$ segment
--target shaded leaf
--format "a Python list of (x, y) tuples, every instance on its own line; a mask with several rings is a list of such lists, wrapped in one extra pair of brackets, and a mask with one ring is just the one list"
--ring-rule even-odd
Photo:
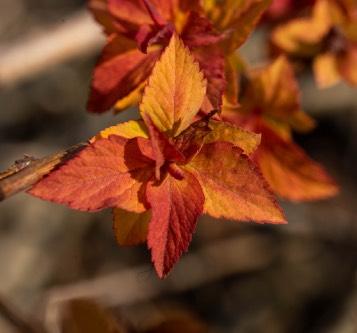
[(252, 0), (248, 1), (243, 1), (244, 6), (243, 7), (232, 20), (229, 25), (232, 32), (232, 34), (227, 44), (226, 48), (232, 52), (241, 46), (245, 42), (256, 26), (265, 10), (268, 8), (271, 3), (271, 0)]
[(226, 31), (230, 34), (225, 43), (225, 49), (229, 54), (239, 47), (244, 43), (259, 21), (262, 15), (271, 3), (271, 0), (203, 0), (203, 6), (205, 11), (216, 28), (220, 31)]
[(213, 109), (220, 109), (222, 104), (222, 96), (226, 88), (227, 82), (225, 76), (225, 57), (222, 51), (218, 47), (210, 46), (202, 46), (192, 50), (193, 55), (198, 62), (201, 70), (205, 77), (207, 81), (207, 97), (211, 105), (207, 111), (209, 112)]
[(109, 39), (95, 68), (92, 79), (90, 96), (88, 102), (88, 110), (92, 112), (103, 112), (114, 106), (117, 101), (125, 97), (139, 86), (146, 80), (159, 56), (159, 51), (153, 51), (146, 55), (138, 50), (135, 43), (121, 36), (113, 35)]
[(339, 71), (341, 75), (349, 84), (353, 86), (357, 86), (357, 37), (356, 39), (356, 43), (349, 46), (345, 52), (345, 53), (340, 56), (337, 61), (337, 66)]
[(165, 318), (159, 323), (155, 325), (151, 328), (144, 331), (144, 333), (183, 333), (181, 332), (188, 333), (208, 333), (209, 331), (208, 327), (202, 322), (189, 313), (184, 312), (178, 313), (172, 313), (164, 314)]
[(97, 22), (101, 24), (104, 28), (104, 32), (108, 35), (115, 32), (116, 28), (114, 24), (113, 19), (110, 13), (109, 14), (108, 4), (108, 0), (89, 0), (88, 5), (88, 7), (92, 13)]
[(205, 17), (199, 13), (192, 10), (190, 13), (183, 31), (181, 34), (181, 37), (186, 45), (190, 48), (211, 45), (217, 43), (223, 39), (223, 35), (214, 30), (212, 23)]
[(111, 14), (124, 30), (120, 32), (130, 33), (137, 32), (138, 28), (143, 25), (148, 25), (153, 23), (153, 21), (149, 14), (149, 13), (142, 0), (107, 0), (109, 10)]
[(268, 66), (261, 69), (256, 70), (252, 72), (250, 80), (244, 96), (241, 102), (243, 112), (254, 114), (262, 117), (276, 127), (286, 124), (299, 131), (308, 131), (315, 127), (315, 121), (301, 110), (300, 92), (298, 84), (292, 67), (285, 57), (281, 56)]
[(146, 85), (146, 81), (144, 81), (136, 88), (129, 93), (129, 94), (122, 98), (117, 101), (114, 106), (114, 113), (118, 113), (127, 109), (134, 106), (138, 105), (142, 98), (143, 92)]
[(257, 148), (260, 143), (261, 138), (260, 134), (256, 134), (252, 132), (242, 129), (227, 122), (222, 121), (218, 121), (210, 120), (209, 127), (213, 130), (205, 137), (205, 143), (211, 143), (219, 141), (229, 142), (238, 147), (241, 148), (244, 153), (248, 155), (252, 154)]
[(309, 158), (303, 150), (294, 143), (281, 138), (268, 128), (262, 127), (258, 129), (262, 134), (262, 144), (257, 150), (255, 158), (259, 165), (265, 178), (276, 193), (282, 197), (294, 201), (302, 201), (328, 198), (334, 196), (338, 193), (338, 188), (336, 184), (321, 165)]

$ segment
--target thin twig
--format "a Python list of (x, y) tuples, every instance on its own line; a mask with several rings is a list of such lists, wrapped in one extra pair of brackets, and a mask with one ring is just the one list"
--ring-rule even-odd
[(35, 325), (31, 323), (26, 319), (24, 317), (20, 312), (11, 305), (6, 302), (3, 298), (4, 297), (0, 297), (0, 316), (4, 319), (15, 328), (18, 332), (23, 333), (45, 333), (44, 328), (40, 327), (39, 325)]
[[(0, 201), (7, 199), (13, 195), (25, 190), (37, 182), (51, 171), (57, 166), (72, 157), (87, 145), (86, 142), (70, 147), (70, 148), (52, 155), (39, 159), (32, 159), (30, 163), (23, 168), (16, 170), (16, 163), (6, 171), (0, 173)], [(7, 175), (2, 177), (1, 175)]]

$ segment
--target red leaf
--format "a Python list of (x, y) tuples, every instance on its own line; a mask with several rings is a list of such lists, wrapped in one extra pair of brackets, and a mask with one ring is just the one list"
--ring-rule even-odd
[(108, 7), (108, 1), (106, 0), (89, 0), (88, 6), (94, 17), (96, 21), (102, 25), (104, 29), (104, 32), (108, 35), (116, 31), (116, 27), (114, 25), (113, 18), (109, 12)]
[(149, 131), (150, 139), (152, 145), (154, 158), (156, 162), (155, 176), (158, 181), (160, 178), (160, 171), (161, 167), (165, 164), (165, 161), (183, 161), (184, 157), (178, 149), (170, 142), (168, 137), (164, 133), (160, 132), (147, 114), (142, 115), (147, 126)]
[(205, 17), (196, 12), (192, 11), (190, 14), (184, 29), (181, 35), (181, 37), (186, 45), (191, 48), (196, 47), (211, 45), (217, 43), (223, 39), (223, 35), (222, 35), (215, 31), (211, 22)]
[[(209, 46), (203, 46), (198, 48), (191, 50), (195, 58), (198, 62), (201, 70), (207, 80), (207, 96), (212, 105), (213, 109), (220, 109), (222, 102), (222, 96), (227, 84), (225, 76), (225, 59), (223, 54), (221, 50), (215, 47)], [(211, 111), (211, 109), (207, 111)]]
[(153, 263), (160, 278), (165, 277), (180, 257), (183, 252), (187, 251), (190, 242), (196, 225), (197, 219), (203, 211), (204, 197), (201, 187), (196, 178), (190, 173), (186, 171), (182, 180), (178, 180), (168, 175), (159, 186), (152, 182), (148, 183), (146, 194), (147, 199), (152, 209), (152, 218), (149, 224), (148, 242), (148, 246), (151, 250)]
[(162, 16), (157, 9), (157, 7), (149, 0), (142, 0), (150, 16), (155, 24), (159, 26), (163, 26), (166, 25), (167, 22), (166, 21)]
[(103, 139), (96, 141), (80, 152), (77, 156), (33, 186), (29, 193), (40, 198), (58, 203), (67, 205), (71, 208), (86, 211), (95, 211), (110, 207), (118, 207), (132, 211), (141, 212), (145, 210), (144, 201), (143, 184), (152, 177), (152, 160), (142, 154), (142, 149), (149, 145), (149, 141), (142, 138), (129, 140), (116, 136), (110, 136), (109, 139)]
[(106, 0), (108, 3), (108, 7), (110, 12), (114, 17), (126, 30), (125, 32), (133, 31), (137, 30), (141, 25), (148, 24), (152, 24), (153, 22), (142, 0)]
[(148, 53), (147, 52), (148, 47), (157, 44), (164, 45), (168, 44), (171, 37), (175, 30), (174, 26), (170, 23), (165, 24), (167, 25), (156, 27), (158, 26), (153, 26), (145, 25), (141, 26), (135, 38), (138, 44), (139, 49), (144, 53)]
[(136, 47), (136, 43), (120, 36), (111, 36), (107, 44), (104, 49), (101, 57), (95, 68), (91, 88), (90, 97), (88, 103), (88, 110), (92, 112), (104, 112), (113, 106), (120, 99), (126, 96), (138, 87), (142, 82), (146, 80), (159, 56), (159, 51), (152, 52), (146, 55), (139, 51)]

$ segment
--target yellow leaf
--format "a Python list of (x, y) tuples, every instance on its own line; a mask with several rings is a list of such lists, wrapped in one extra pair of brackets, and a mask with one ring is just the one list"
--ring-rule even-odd
[(130, 139), (137, 137), (139, 137), (148, 138), (148, 137), (145, 125), (144, 125), (143, 121), (139, 120), (139, 121), (130, 120), (130, 121), (118, 124), (114, 126), (106, 128), (100, 132), (94, 137), (89, 142), (93, 142), (100, 139), (107, 138), (111, 135), (117, 135), (125, 138)]
[(188, 49), (184, 45), (182, 41), (174, 34), (168, 46), (164, 52), (160, 60), (156, 63), (144, 93), (143, 99), (140, 108), (140, 112), (149, 116), (157, 127), (162, 131), (167, 132), (171, 135), (176, 136), (190, 125), (201, 106), (206, 92), (206, 81), (200, 71), (199, 66), (194, 60)]
[(260, 135), (255, 133), (244, 130), (229, 123), (221, 121), (216, 121), (210, 120), (209, 126), (212, 130), (205, 138), (205, 143), (212, 143), (218, 141), (222, 141), (229, 142), (242, 149), (245, 154), (249, 155), (253, 153), (256, 149), (260, 143), (261, 137)]

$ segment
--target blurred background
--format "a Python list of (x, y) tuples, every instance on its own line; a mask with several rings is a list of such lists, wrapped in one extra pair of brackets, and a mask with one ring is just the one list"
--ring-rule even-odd
[[(312, 77), (304, 76), (301, 81), (305, 111), (317, 118), (319, 126), (311, 134), (295, 138), (313, 157), (324, 164), (341, 186), (341, 195), (331, 200), (302, 204), (282, 203), (289, 222), (287, 226), (263, 226), (202, 218), (188, 253), (177, 265), (165, 281), (159, 281), (150, 263), (150, 258), (146, 247), (118, 248), (112, 232), (110, 211), (92, 214), (77, 212), (21, 194), (0, 203), (0, 333), (19, 332), (9, 320), (6, 309), (11, 306), (13, 313), (31, 322), (41, 322), (48, 332), (60, 332), (61, 310), (73, 298), (92, 298), (119, 317), (129, 322), (131, 327), (139, 330), (164, 320), (169, 314), (184, 312), (204, 323), (197, 332), (262, 332), (266, 333), (301, 332), (357, 333), (357, 91), (342, 85), (323, 91), (316, 90)], [(41, 157), (85, 140), (107, 126), (132, 117), (134, 111), (115, 116), (109, 113), (101, 116), (86, 113), (85, 108), (91, 73), (103, 41), (99, 28), (86, 11), (84, 0), (0, 0), (0, 171), (25, 155)], [(243, 54), (252, 64), (260, 64), (264, 58), (264, 31), (259, 31), (243, 46)]]

